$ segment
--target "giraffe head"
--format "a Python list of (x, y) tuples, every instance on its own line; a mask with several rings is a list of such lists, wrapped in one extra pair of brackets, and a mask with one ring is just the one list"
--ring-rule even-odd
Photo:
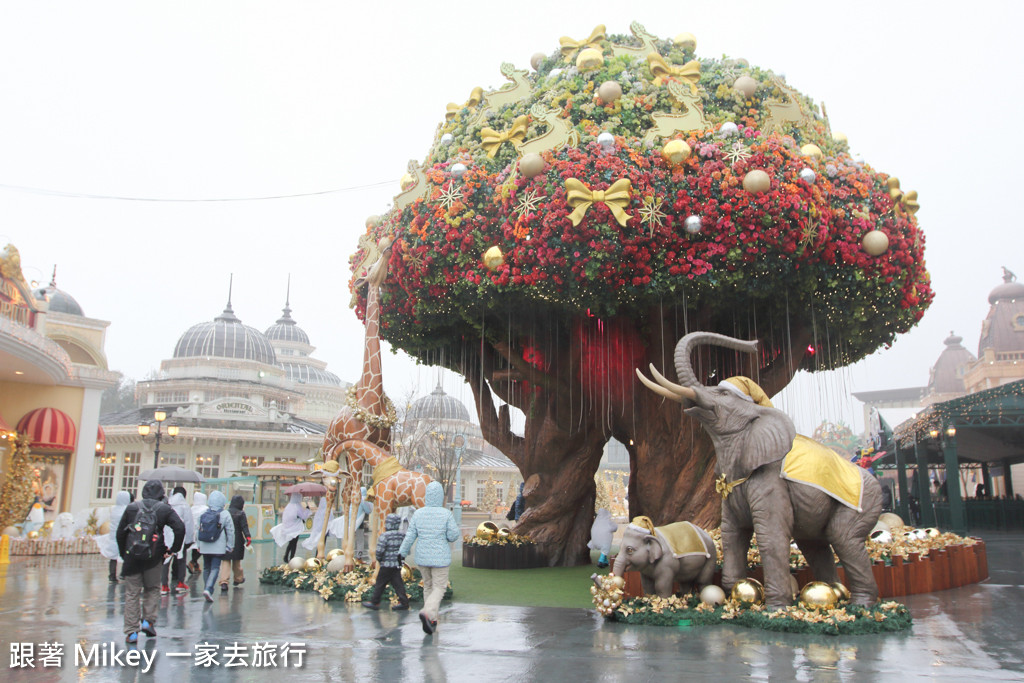
[(389, 236), (384, 236), (378, 242), (378, 248), (380, 252), (380, 258), (370, 268), (364, 280), (372, 287), (379, 287), (386, 278), (388, 270), (388, 263), (391, 253), (392, 238)]

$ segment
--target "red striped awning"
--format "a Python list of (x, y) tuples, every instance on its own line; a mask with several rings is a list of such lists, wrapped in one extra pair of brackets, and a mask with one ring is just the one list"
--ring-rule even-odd
[(96, 454), (103, 454), (105, 450), (105, 433), (102, 426), (98, 426), (97, 430), (96, 445)]
[(77, 431), (75, 425), (69, 416), (57, 409), (48, 407), (33, 410), (22, 417), (17, 426), (17, 431), (28, 436), (31, 440), (31, 448), (36, 449), (66, 452), (74, 452), (77, 440)]
[(7, 434), (13, 434), (15, 430), (4, 420), (2, 415), (0, 415), (0, 438), (7, 438)]

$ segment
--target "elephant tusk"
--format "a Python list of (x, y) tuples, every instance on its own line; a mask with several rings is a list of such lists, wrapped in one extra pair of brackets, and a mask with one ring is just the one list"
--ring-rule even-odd
[(682, 403), (682, 398), (669, 390), (655, 383), (648, 379), (641, 373), (639, 369), (635, 369), (636, 373), (641, 382), (649, 389), (665, 398), (672, 400), (676, 402)]
[(653, 376), (660, 385), (679, 396), (692, 401), (696, 401), (696, 391), (690, 388), (670, 381), (659, 372), (652, 363), (649, 366)]

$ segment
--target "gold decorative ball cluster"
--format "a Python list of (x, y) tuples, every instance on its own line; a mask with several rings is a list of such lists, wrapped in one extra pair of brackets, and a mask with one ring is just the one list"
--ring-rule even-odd
[(595, 580), (600, 584), (600, 588), (596, 585), (592, 585), (590, 589), (596, 609), (604, 616), (609, 617), (621, 605), (624, 594), (624, 578), (610, 574), (598, 577)]
[(353, 386), (346, 390), (346, 404), (352, 411), (355, 419), (376, 429), (389, 429), (398, 421), (397, 412), (391, 400), (385, 394), (383, 397), (383, 404), (385, 409), (386, 415), (382, 416), (374, 414), (363, 407), (359, 405), (356, 393), (356, 387)]

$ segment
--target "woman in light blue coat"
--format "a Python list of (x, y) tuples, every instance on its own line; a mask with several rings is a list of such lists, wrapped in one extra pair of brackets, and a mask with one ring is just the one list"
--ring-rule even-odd
[(219, 491), (214, 491), (208, 495), (208, 510), (218, 511), (219, 533), (213, 541), (202, 541), (202, 519), (206, 511), (195, 520), (198, 548), (204, 559), (203, 575), (204, 583), (204, 598), (209, 602), (213, 602), (213, 594), (219, 574), (220, 564), (224, 554), (232, 549), (235, 537), (234, 527), (230, 514), (224, 508), (227, 501), (225, 495)]
[(443, 506), (444, 498), (443, 489), (440, 483), (433, 481), (427, 485), (425, 492), (425, 506), (415, 511), (399, 553), (403, 557), (407, 557), (414, 543), (416, 544), (414, 560), (423, 575), (424, 597), (424, 608), (419, 614), (425, 633), (431, 634), (436, 630), (439, 606), (448, 584), (449, 567), (451, 563), (451, 543), (459, 539), (459, 529), (451, 512)]

